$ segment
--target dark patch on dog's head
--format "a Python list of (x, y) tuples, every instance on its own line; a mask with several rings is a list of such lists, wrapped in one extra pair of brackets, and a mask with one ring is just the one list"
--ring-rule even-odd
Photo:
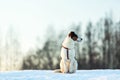
[(72, 37), (70, 38), (74, 40), (75, 37), (78, 38), (77, 34), (74, 34), (76, 33), (72, 31), (69, 33), (69, 37)]

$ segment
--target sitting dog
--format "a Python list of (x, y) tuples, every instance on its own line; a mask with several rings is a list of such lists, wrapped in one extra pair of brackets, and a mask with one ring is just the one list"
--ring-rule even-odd
[[(77, 35), (77, 34), (74, 33), (76, 32), (71, 31), (67, 36), (63, 42), (62, 44), (61, 53), (61, 59), (62, 57), (60, 64), (60, 72), (65, 73), (72, 73), (76, 72), (78, 66), (77, 62), (75, 58), (75, 48), (74, 50), (75, 44), (74, 46), (75, 42), (75, 41), (79, 42), (83, 39), (81, 37), (80, 39)], [(58, 72), (57, 70), (56, 72)]]

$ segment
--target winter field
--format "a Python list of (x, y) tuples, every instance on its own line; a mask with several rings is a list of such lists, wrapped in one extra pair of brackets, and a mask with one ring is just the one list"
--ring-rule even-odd
[(120, 70), (79, 70), (75, 73), (71, 74), (55, 73), (53, 72), (55, 71), (49, 70), (25, 70), (23, 71), (12, 71), (0, 72), (0, 80), (120, 80)]

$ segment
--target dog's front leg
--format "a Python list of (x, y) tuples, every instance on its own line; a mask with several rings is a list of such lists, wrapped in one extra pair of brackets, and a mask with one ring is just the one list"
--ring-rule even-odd
[(69, 72), (72, 73), (74, 72), (74, 64), (73, 60), (71, 60), (69, 68)]
[(73, 59), (72, 61), (71, 59), (70, 65), (69, 72), (72, 73), (76, 72), (78, 65), (77, 66), (77, 61)]

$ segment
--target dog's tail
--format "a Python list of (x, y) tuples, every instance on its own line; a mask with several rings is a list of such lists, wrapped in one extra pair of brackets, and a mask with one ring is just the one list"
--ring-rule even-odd
[(62, 73), (60, 69), (55, 69), (57, 70), (54, 70), (55, 73)]

